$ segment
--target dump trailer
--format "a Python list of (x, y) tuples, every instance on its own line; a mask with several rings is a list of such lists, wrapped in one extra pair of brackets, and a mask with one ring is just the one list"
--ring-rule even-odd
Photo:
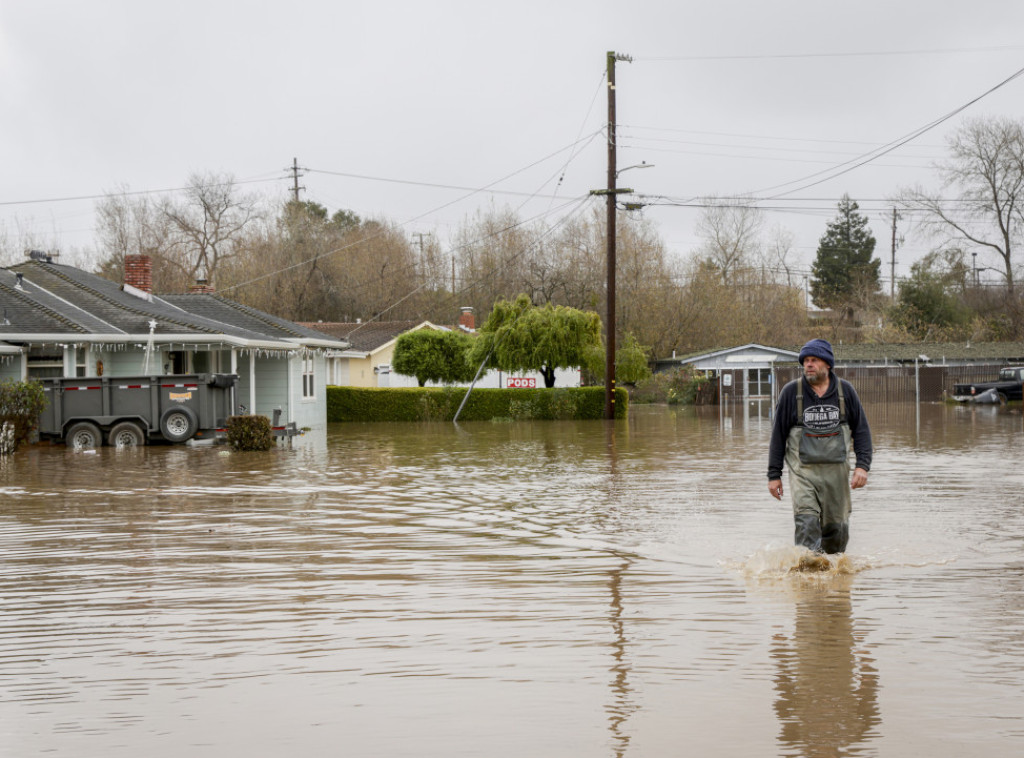
[(233, 414), (234, 388), (239, 377), (233, 374), (193, 374), (105, 377), (51, 378), (41, 380), (47, 404), (39, 419), (39, 434), (42, 439), (61, 440), (74, 447), (98, 447), (104, 443), (119, 447), (143, 445), (150, 441), (162, 440), (179, 443), (195, 438), (211, 438), (223, 433), (227, 418)]

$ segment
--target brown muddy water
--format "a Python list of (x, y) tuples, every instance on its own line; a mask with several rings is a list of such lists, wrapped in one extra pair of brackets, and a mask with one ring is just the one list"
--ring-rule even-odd
[(795, 574), (789, 508), (768, 496), (764, 474), (770, 425), (766, 407), (691, 410), (633, 407), (629, 422), (340, 425), (267, 454), (175, 447), (77, 452), (60, 447), (26, 449), (0, 463), (0, 756), (497, 756), (1016, 756), (1024, 754), (1024, 424), (1020, 410), (908, 405), (869, 408), (877, 447), (869, 487), (855, 493), (850, 550), (841, 565), (823, 574)]

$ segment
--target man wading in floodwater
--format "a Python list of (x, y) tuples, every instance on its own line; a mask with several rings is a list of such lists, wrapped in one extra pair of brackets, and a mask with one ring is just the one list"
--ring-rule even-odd
[[(783, 494), (782, 476), (783, 462), (788, 467), (795, 526), (795, 543), (818, 553), (844, 553), (848, 542), (851, 505), (851, 490), (866, 486), (872, 458), (871, 430), (852, 384), (833, 375), (834, 357), (831, 345), (823, 339), (813, 339), (802, 348), (798, 359), (803, 368), (803, 378), (788, 383), (781, 391), (776, 409), (769, 453), (768, 488), (771, 495), (781, 501)], [(852, 478), (848, 484), (849, 468), (848, 457), (852, 438), (856, 461)]]

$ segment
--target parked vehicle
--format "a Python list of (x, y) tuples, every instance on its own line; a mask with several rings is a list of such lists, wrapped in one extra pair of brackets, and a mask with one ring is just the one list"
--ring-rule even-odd
[(962, 402), (993, 402), (1005, 403), (1009, 401), (1019, 401), (1024, 400), (1024, 367), (1008, 367), (1000, 370), (998, 377), (995, 381), (955, 384), (953, 388), (953, 399)]
[(120, 447), (145, 445), (153, 439), (177, 443), (200, 437), (214, 437), (223, 432), (227, 418), (233, 414), (234, 389), (238, 378), (235, 374), (194, 374), (187, 375), (69, 378), (51, 378), (41, 380), (48, 402), (39, 420), (39, 434), (42, 439), (62, 440), (76, 448), (98, 447), (104, 444)]

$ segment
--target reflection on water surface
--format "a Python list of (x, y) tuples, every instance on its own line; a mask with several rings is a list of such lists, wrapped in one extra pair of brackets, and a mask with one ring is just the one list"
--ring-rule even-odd
[(870, 408), (877, 449), (870, 486), (855, 494), (850, 552), (841, 570), (797, 575), (789, 509), (768, 497), (764, 474), (770, 420), (766, 408), (690, 409), (634, 408), (629, 422), (428, 425), (340, 425), (264, 455), (172, 447), (82, 452), (39, 447), (0, 462), (0, 630), (2, 755), (131, 756), (329, 754), (372, 756), (661, 756), (686, 752), (697, 755), (1018, 755), (1024, 746), (1024, 606), (1022, 416), (1007, 409), (912, 406)]

